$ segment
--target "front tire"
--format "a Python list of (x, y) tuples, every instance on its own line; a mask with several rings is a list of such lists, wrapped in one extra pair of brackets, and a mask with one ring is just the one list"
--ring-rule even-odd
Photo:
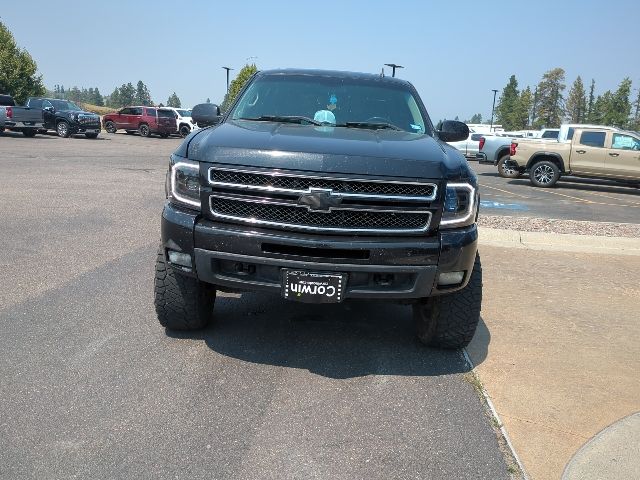
[(59, 137), (65, 138), (69, 137), (71, 133), (70, 132), (69, 124), (65, 121), (60, 121), (56, 126), (56, 130)]
[(176, 273), (171, 265), (167, 263), (163, 248), (160, 247), (157, 255), (155, 277), (155, 297), (154, 304), (159, 323), (166, 328), (172, 330), (194, 330), (206, 327), (213, 321), (213, 310), (216, 293), (215, 287), (188, 276)]
[(138, 130), (141, 136), (145, 137), (149, 137), (151, 135), (151, 131), (148, 125), (146, 124), (141, 124)]
[(453, 293), (424, 299), (413, 306), (413, 312), (417, 335), (421, 342), (428, 346), (449, 349), (454, 349), (466, 347), (474, 336), (480, 317), (482, 298), (482, 269), (479, 255), (477, 253), (474, 265), (468, 284), (461, 290)]
[(85, 133), (86, 138), (92, 139), (96, 139), (97, 138), (99, 134), (97, 133)]
[(190, 127), (187, 125), (182, 125), (179, 130), (179, 133), (182, 138), (186, 137), (191, 131)]
[(545, 160), (535, 163), (530, 170), (530, 180), (533, 185), (538, 187), (545, 188), (553, 187), (560, 177), (560, 171), (557, 165), (550, 161)]
[(112, 134), (116, 133), (117, 129), (117, 128), (114, 122), (110, 121), (106, 121), (108, 122), (105, 122), (105, 129), (108, 133)]
[(497, 165), (498, 173), (500, 177), (505, 178), (518, 178), (522, 175), (518, 168), (508, 163), (510, 159), (509, 155), (505, 155), (499, 159)]

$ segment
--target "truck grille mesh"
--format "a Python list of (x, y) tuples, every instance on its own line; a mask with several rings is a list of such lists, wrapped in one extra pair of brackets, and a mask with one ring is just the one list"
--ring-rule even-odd
[(302, 226), (318, 229), (375, 230), (417, 230), (429, 225), (431, 214), (427, 212), (386, 212), (347, 210), (334, 210), (329, 213), (313, 212), (303, 208), (278, 204), (256, 203), (225, 198), (211, 197), (211, 209), (218, 214), (239, 219), (280, 224), (284, 226)]
[(272, 188), (306, 191), (310, 188), (330, 189), (340, 193), (399, 196), (417, 196), (430, 197), (434, 196), (435, 188), (433, 184), (356, 181), (340, 179), (321, 178), (235, 171), (227, 170), (211, 170), (210, 181), (228, 184), (245, 185), (257, 187)]

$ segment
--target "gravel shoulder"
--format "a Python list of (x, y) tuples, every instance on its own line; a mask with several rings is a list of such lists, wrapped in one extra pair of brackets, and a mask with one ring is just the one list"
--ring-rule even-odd
[(585, 221), (509, 216), (484, 215), (480, 214), (478, 223), (480, 227), (528, 232), (538, 232), (564, 234), (584, 235), (608, 237), (640, 238), (640, 224)]

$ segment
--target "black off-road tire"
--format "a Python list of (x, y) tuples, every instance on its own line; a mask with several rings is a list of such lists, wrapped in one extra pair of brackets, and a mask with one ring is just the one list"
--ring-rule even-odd
[(85, 133), (86, 138), (92, 139), (96, 139), (97, 138), (99, 134), (97, 133)]
[(176, 273), (170, 264), (165, 261), (164, 249), (160, 248), (157, 255), (155, 277), (155, 309), (160, 324), (169, 330), (194, 330), (204, 328), (213, 321), (213, 310), (216, 293), (215, 287), (188, 276)]
[(547, 188), (553, 187), (560, 177), (560, 169), (556, 164), (550, 161), (544, 160), (535, 163), (530, 169), (529, 175), (531, 183), (536, 187)]
[(510, 159), (509, 155), (505, 155), (499, 159), (497, 163), (497, 167), (498, 171), (500, 177), (505, 178), (520, 178), (521, 174), (520, 170), (516, 167), (507, 163), (505, 166), (505, 162), (508, 162)]
[(417, 335), (421, 342), (428, 346), (449, 349), (454, 349), (466, 347), (474, 336), (480, 317), (482, 298), (482, 271), (480, 258), (477, 253), (471, 276), (467, 285), (463, 289), (453, 293), (424, 299), (413, 306), (413, 312)]
[(116, 133), (117, 129), (116, 124), (112, 121), (108, 121), (106, 122), (105, 123), (105, 129), (108, 133), (112, 134)]
[(191, 128), (187, 125), (184, 124), (180, 126), (179, 131), (180, 136), (184, 138), (184, 137), (188, 136), (191, 131)]
[(151, 135), (151, 131), (149, 126), (148, 125), (143, 123), (144, 124), (140, 124), (138, 130), (141, 136), (145, 137), (149, 137)]
[(26, 130), (22, 130), (23, 135), (26, 137), (30, 138), (35, 137), (36, 133), (37, 135), (37, 130), (35, 129), (24, 129)]
[(169, 134), (167, 133), (161, 133), (160, 136), (161, 138), (165, 139), (169, 137)]

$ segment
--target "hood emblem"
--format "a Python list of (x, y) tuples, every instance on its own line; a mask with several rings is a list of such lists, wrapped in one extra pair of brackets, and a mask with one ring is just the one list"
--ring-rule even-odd
[(328, 213), (334, 208), (340, 206), (342, 202), (342, 196), (338, 194), (334, 194), (332, 189), (326, 189), (310, 188), (308, 193), (301, 194), (298, 200), (298, 204), (302, 206), (306, 206), (309, 211)]

